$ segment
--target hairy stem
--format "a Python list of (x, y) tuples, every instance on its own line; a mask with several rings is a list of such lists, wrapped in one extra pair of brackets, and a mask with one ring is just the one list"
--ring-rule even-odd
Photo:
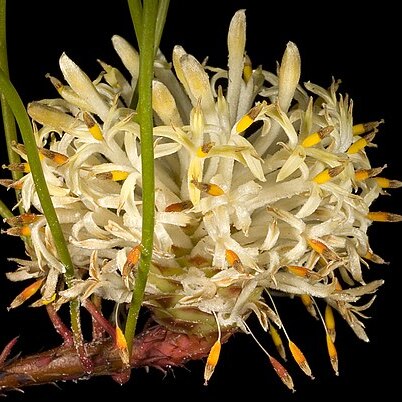
[[(150, 366), (161, 368), (172, 366), (180, 366), (191, 360), (197, 360), (207, 356), (211, 347), (215, 341), (215, 337), (203, 338), (185, 334), (172, 332), (163, 327), (158, 325), (144, 331), (134, 339), (130, 363), (131, 368)], [(86, 376), (74, 347), (61, 347), (57, 348), (31, 356), (19, 358), (5, 363), (4, 367), (0, 367), (0, 392), (12, 389), (64, 380), (78, 379)], [(120, 355), (111, 337), (85, 345), (87, 352), (93, 363), (93, 371), (91, 375), (95, 376), (116, 375), (124, 369)], [(221, 341), (225, 342), (229, 337), (230, 333), (226, 333)]]

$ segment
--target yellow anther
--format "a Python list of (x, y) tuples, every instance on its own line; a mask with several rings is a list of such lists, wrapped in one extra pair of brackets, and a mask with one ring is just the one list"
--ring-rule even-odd
[(224, 192), (222, 188), (217, 185), (213, 184), (209, 184), (209, 189), (207, 191), (208, 194), (214, 196), (220, 196), (224, 194)]
[(221, 187), (215, 184), (209, 183), (198, 182), (197, 180), (191, 180), (191, 183), (199, 190), (212, 196), (220, 196), (224, 194), (224, 192)]
[(367, 218), (373, 221), (380, 222), (398, 222), (402, 221), (402, 215), (397, 214), (393, 213), (378, 211), (374, 211), (376, 212), (370, 212), (367, 214)]
[(361, 138), (355, 142), (351, 145), (347, 151), (348, 154), (353, 154), (357, 153), (361, 150), (365, 148), (368, 144), (365, 138)]
[(127, 256), (127, 258), (122, 270), (122, 276), (127, 278), (129, 274), (130, 274), (137, 264), (140, 258), (141, 254), (141, 249), (142, 249), (141, 245), (137, 245), (131, 249)]
[(214, 344), (211, 349), (208, 356), (204, 371), (204, 385), (207, 385), (214, 371), (219, 359), (221, 348), (221, 343), (219, 338)]
[(28, 225), (36, 221), (39, 217), (40, 216), (32, 213), (23, 213), (23, 214), (9, 218), (3, 220), (11, 226), (21, 226)]
[(52, 84), (58, 92), (60, 94), (61, 94), (64, 88), (64, 86), (61, 82), (61, 81), (54, 77), (49, 74), (46, 74), (45, 77), (50, 79), (50, 80)]
[(319, 143), (322, 139), (326, 137), (334, 130), (334, 126), (327, 126), (320, 129), (320, 130), (309, 135), (303, 140), (302, 145), (302, 146), (306, 148), (311, 147)]
[(234, 251), (227, 249), (225, 252), (226, 260), (229, 266), (231, 266), (237, 270), (241, 272), (244, 272), (244, 268), (239, 257)]
[(116, 326), (116, 345), (118, 349), (126, 349), (127, 347), (127, 342), (125, 337), (122, 331), (119, 326)]
[(284, 384), (291, 390), (294, 392), (294, 386), (293, 381), (287, 370), (286, 370), (280, 362), (273, 357), (269, 355), (268, 357), (269, 357), (270, 362), (276, 373)]
[(357, 153), (363, 149), (368, 145), (369, 145), (374, 138), (375, 136), (375, 132), (368, 134), (354, 142), (347, 150), (347, 154), (353, 154)]
[(379, 187), (387, 189), (388, 188), (397, 188), (402, 187), (402, 182), (397, 180), (392, 180), (382, 177), (375, 177), (375, 180), (379, 186)]
[(216, 321), (218, 332), (218, 337), (216, 341), (211, 348), (208, 356), (207, 359), (204, 371), (204, 385), (207, 385), (212, 375), (219, 360), (220, 353), (221, 349), (221, 330), (219, 322), (215, 312), (213, 312)]
[(243, 80), (247, 83), (251, 77), (253, 72), (251, 60), (248, 55), (245, 55), (244, 59), (243, 74)]
[(30, 171), (30, 167), (28, 163), (26, 162), (22, 162), (24, 163), (12, 163), (8, 165), (2, 165), (3, 169), (8, 169), (11, 171), (17, 171), (25, 173), (29, 173)]
[(4, 231), (7, 234), (12, 236), (25, 237), (29, 237), (31, 234), (31, 230), (29, 226), (27, 225), (23, 225), (25, 226), (18, 226), (9, 228)]
[(44, 278), (42, 278), (37, 280), (27, 287), (20, 293), (16, 296), (16, 297), (11, 303), (9, 308), (15, 308), (19, 306), (34, 295), (41, 287), (42, 284), (44, 280)]
[(200, 146), (197, 150), (197, 156), (201, 158), (203, 158), (207, 156), (209, 152), (215, 144), (214, 142), (204, 143), (201, 147)]
[(288, 271), (294, 274), (295, 275), (303, 277), (310, 278), (314, 277), (318, 279), (320, 276), (315, 272), (303, 266), (299, 266), (289, 265), (287, 267)]
[(286, 352), (281, 338), (279, 333), (273, 325), (270, 325), (269, 332), (271, 336), (273, 342), (280, 356), (286, 361)]
[(115, 343), (117, 348), (119, 352), (120, 358), (121, 358), (124, 365), (128, 365), (129, 363), (129, 358), (127, 342), (125, 337), (122, 331), (118, 325), (116, 325), (115, 336)]
[(378, 175), (383, 169), (384, 168), (372, 168), (370, 169), (364, 169), (356, 170), (355, 173), (355, 180), (359, 181), (363, 181), (367, 179)]
[(259, 104), (255, 106), (237, 122), (236, 127), (236, 133), (240, 133), (244, 131), (249, 127), (250, 127), (260, 112), (262, 108), (263, 104)]
[(193, 206), (192, 202), (189, 200), (185, 201), (171, 204), (165, 208), (165, 212), (181, 212), (188, 209), (192, 208)]
[(303, 353), (302, 352), (295, 343), (290, 340), (289, 341), (289, 348), (294, 359), (304, 373), (309, 376), (313, 379), (312, 373), (307, 361)]
[(323, 184), (327, 182), (341, 173), (344, 169), (344, 165), (340, 165), (332, 168), (326, 169), (314, 177), (312, 180), (318, 184)]
[(318, 240), (314, 239), (309, 239), (307, 240), (310, 247), (319, 254), (323, 254), (324, 252), (328, 250), (328, 248), (325, 244)]
[(303, 304), (309, 313), (312, 317), (317, 318), (317, 314), (312, 300), (311, 296), (307, 294), (302, 294), (301, 293), (300, 298)]
[(335, 321), (333, 311), (330, 305), (327, 304), (325, 310), (324, 317), (325, 321), (325, 325), (327, 329), (327, 331), (330, 337), (333, 342), (335, 341), (336, 334), (335, 325)]
[(112, 176), (112, 180), (115, 181), (122, 181), (128, 178), (129, 172), (125, 171), (115, 170), (112, 171), (111, 172)]
[(1, 185), (7, 188), (11, 188), (19, 190), (21, 190), (23, 186), (23, 182), (19, 181), (21, 180), (15, 181), (11, 179), (0, 179), (0, 185)]
[(43, 148), (39, 148), (40, 156), (42, 156), (51, 160), (57, 164), (58, 165), (62, 165), (68, 162), (69, 158), (65, 155), (58, 152), (53, 151)]
[(96, 174), (96, 178), (103, 180), (122, 181), (126, 179), (128, 177), (129, 173), (129, 172), (117, 170), (112, 170), (112, 171)]
[(100, 127), (89, 113), (85, 112), (83, 114), (83, 118), (86, 125), (90, 133), (96, 140), (101, 141), (103, 140), (103, 135)]
[(378, 122), (376, 121), (374, 122), (362, 123), (354, 125), (352, 131), (354, 136), (355, 135), (361, 135), (366, 133), (377, 128), (382, 121)]
[(329, 333), (327, 333), (326, 336), (327, 347), (328, 353), (332, 367), (336, 375), (339, 375), (338, 366), (338, 358), (336, 349), (333, 341)]
[(374, 253), (370, 250), (369, 249), (363, 257), (364, 258), (373, 262), (377, 264), (386, 264), (386, 261), (378, 255)]
[(316, 252), (322, 256), (326, 259), (333, 260), (338, 260), (339, 258), (334, 251), (333, 251), (322, 242), (318, 240), (314, 239), (307, 239), (307, 241), (310, 247)]

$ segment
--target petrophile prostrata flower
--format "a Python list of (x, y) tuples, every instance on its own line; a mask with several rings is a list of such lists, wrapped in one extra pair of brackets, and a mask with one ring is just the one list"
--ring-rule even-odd
[[(383, 280), (365, 281), (363, 271), (371, 262), (384, 263), (371, 249), (367, 232), (373, 221), (401, 221), (401, 215), (369, 209), (374, 200), (387, 189), (399, 187), (400, 181), (378, 176), (383, 168), (371, 164), (368, 156), (380, 122), (353, 123), (351, 99), (338, 94), (339, 81), (333, 81), (328, 89), (311, 83), (300, 84), (301, 60), (295, 43), (288, 42), (276, 74), (254, 66), (245, 49), (246, 24), (244, 11), (238, 11), (231, 20), (228, 36), (228, 70), (204, 65), (179, 45), (173, 49), (171, 65), (160, 52), (156, 56), (153, 89), (156, 217), (152, 265), (145, 293), (144, 305), (157, 323), (173, 331), (216, 340), (207, 360), (206, 382), (218, 367), (221, 338), (234, 331), (251, 332), (245, 321), (253, 313), (273, 339), (272, 354), (266, 352), (275, 371), (290, 389), (294, 384), (288, 372), (273, 355), (291, 356), (309, 377), (313, 371), (301, 349), (287, 332), (274, 302), (275, 295), (289, 296), (298, 304), (301, 299), (310, 314), (322, 317), (330, 363), (337, 374), (338, 359), (335, 347), (335, 321), (340, 315), (362, 341), (368, 340), (361, 318), (374, 299), (373, 295)], [(139, 130), (135, 110), (130, 109), (138, 78), (138, 53), (125, 39), (114, 35), (112, 42), (127, 71), (123, 72), (101, 61), (103, 72), (92, 81), (65, 53), (60, 58), (61, 78), (49, 77), (61, 97), (30, 103), (28, 112), (32, 119), (45, 177), (77, 271), (73, 286), (67, 288), (63, 282), (64, 267), (59, 261), (35, 190), (23, 146), (14, 145), (24, 162), (19, 166), (6, 166), (26, 173), (17, 185), (21, 190), (21, 204), (26, 214), (11, 222), (10, 234), (30, 235), (30, 261), (18, 260), (19, 268), (7, 275), (12, 281), (27, 280), (31, 283), (10, 305), (16, 307), (40, 290), (36, 306), (52, 303), (57, 308), (69, 300), (104, 299), (116, 304), (116, 308), (130, 302), (141, 248), (142, 182)], [(123, 351), (125, 341), (117, 320), (113, 324)]]

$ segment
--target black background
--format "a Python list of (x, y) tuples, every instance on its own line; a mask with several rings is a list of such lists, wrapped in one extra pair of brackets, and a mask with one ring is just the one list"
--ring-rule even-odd
[[(121, 387), (108, 378), (100, 378), (74, 383), (60, 383), (59, 388), (50, 385), (26, 389), (25, 394), (9, 393), (8, 401), (27, 401), (102, 400), (199, 400), (211, 402), (228, 400), (253, 399), (260, 398), (271, 401), (318, 401), (323, 399), (338, 400), (344, 398), (360, 400), (399, 391), (400, 335), (397, 329), (400, 319), (400, 285), (401, 277), (399, 236), (401, 224), (378, 224), (369, 229), (373, 250), (390, 262), (390, 266), (372, 266), (370, 275), (386, 279), (370, 312), (372, 318), (366, 322), (371, 343), (367, 344), (357, 339), (347, 326), (338, 319), (337, 349), (340, 361), (340, 377), (335, 377), (328, 362), (322, 328), (295, 302), (281, 304), (282, 318), (293, 338), (303, 350), (316, 377), (314, 382), (301, 374), (293, 362), (288, 361), (287, 366), (294, 379), (297, 392), (293, 395), (281, 384), (263, 354), (248, 336), (238, 335), (223, 347), (220, 361), (208, 388), (202, 385), (203, 362), (194, 362), (165, 375), (153, 369), (148, 374), (143, 370), (134, 371), (129, 383)], [(380, 6), (351, 10), (351, 4), (301, 2), (296, 6), (284, 1), (186, 1), (172, 0), (161, 48), (169, 60), (173, 44), (180, 44), (200, 60), (209, 55), (209, 65), (226, 67), (227, 58), (226, 35), (230, 20), (236, 9), (245, 8), (247, 17), (247, 51), (254, 65), (263, 64), (265, 69), (273, 71), (288, 41), (292, 40), (298, 45), (302, 59), (302, 81), (310, 80), (327, 87), (333, 77), (342, 79), (341, 92), (348, 92), (355, 102), (355, 122), (386, 119), (375, 141), (380, 148), (368, 150), (374, 167), (388, 163), (386, 177), (402, 179), (400, 117), (397, 97), (401, 89), (397, 34), (396, 11), (383, 2)], [(99, 58), (112, 65), (121, 66), (109, 40), (113, 34), (120, 34), (134, 44), (134, 36), (125, 0), (116, 0), (108, 2), (71, 0), (63, 2), (44, 1), (26, 2), (8, 0), (8, 40), (11, 77), (24, 102), (57, 95), (45, 76), (46, 72), (61, 78), (58, 66), (58, 57), (64, 51), (94, 79), (102, 69), (95, 61)], [(11, 284), (4, 279), (4, 272), (14, 269), (6, 257), (22, 256), (22, 248), (18, 239), (1, 235), (0, 294), (0, 340), (3, 345), (16, 335), (21, 335), (14, 352), (31, 353), (56, 345), (58, 340), (42, 309), (21, 308), (7, 313), (6, 307), (22, 287), (18, 284)], [(401, 190), (392, 190), (392, 197), (383, 197), (375, 203), (375, 209), (402, 213)], [(0, 190), (1, 199), (9, 198), (4, 189)], [(265, 337), (251, 322), (261, 340)], [(1, 147), (1, 161), (5, 160), (5, 150)]]

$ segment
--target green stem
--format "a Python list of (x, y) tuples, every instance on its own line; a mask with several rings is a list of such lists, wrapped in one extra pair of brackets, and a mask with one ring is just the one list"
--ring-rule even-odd
[[(25, 110), (25, 108), (16, 90), (4, 72), (0, 68), (0, 89), (4, 95), (16, 119), (24, 142), (33, 179), (38, 197), (52, 235), (59, 259), (66, 269), (65, 276), (66, 284), (71, 287), (74, 276), (74, 268), (61, 227), (58, 220), (57, 215), (51, 200), (39, 157), (37, 146), (29, 118)], [(70, 312), (71, 322), (74, 334), (74, 339), (77, 346), (83, 343), (80, 327), (79, 306), (78, 301), (73, 300), (70, 305)]]
[(142, 28), (142, 15), (143, 13), (141, 0), (127, 0), (130, 13), (134, 28), (136, 37), (137, 37), (138, 46), (141, 47), (140, 41)]
[[(13, 142), (17, 142), (17, 133), (14, 116), (6, 100), (5, 96), (1, 94), (0, 98), (2, 113), (8, 156), (9, 163), (20, 163), (20, 158), (18, 154), (12, 150), (11, 145)], [(9, 76), (7, 52), (6, 31), (6, 0), (0, 0), (0, 67), (5, 73), (7, 77)], [(11, 172), (13, 180), (18, 180), (22, 177), (22, 173), (17, 171), (13, 171)], [(16, 189), (16, 196), (19, 197), (19, 191)], [(22, 212), (22, 206), (20, 206), (20, 212)]]
[(4, 202), (0, 200), (0, 215), (5, 219), (10, 218), (14, 216), (12, 212), (9, 209)]
[(154, 224), (154, 164), (153, 141), (152, 85), (154, 57), (155, 29), (158, 7), (158, 0), (145, 0), (142, 19), (143, 23), (141, 30), (141, 37), (139, 37), (140, 47), (139, 90), (138, 117), (138, 121), (140, 125), (141, 147), (142, 177), (142, 245), (141, 256), (136, 278), (130, 307), (127, 318), (125, 330), (125, 335), (128, 347), (129, 355), (131, 355), (132, 346), (139, 312), (142, 302), (152, 257)]
[(154, 47), (155, 51), (155, 55), (159, 47), (164, 27), (166, 19), (169, 6), (170, 0), (160, 0), (159, 5), (157, 18), (156, 22), (155, 33), (155, 42)]
[(45, 216), (53, 237), (56, 249), (58, 253), (60, 260), (66, 269), (66, 281), (69, 285), (74, 276), (74, 268), (67, 247), (62, 230), (52, 203), (45, 179), (43, 173), (37, 147), (29, 118), (25, 110), (25, 108), (17, 92), (4, 72), (0, 69), (0, 88), (5, 96), (10, 107), (18, 123), (27, 153), (29, 164), (36, 190), (38, 196)]

